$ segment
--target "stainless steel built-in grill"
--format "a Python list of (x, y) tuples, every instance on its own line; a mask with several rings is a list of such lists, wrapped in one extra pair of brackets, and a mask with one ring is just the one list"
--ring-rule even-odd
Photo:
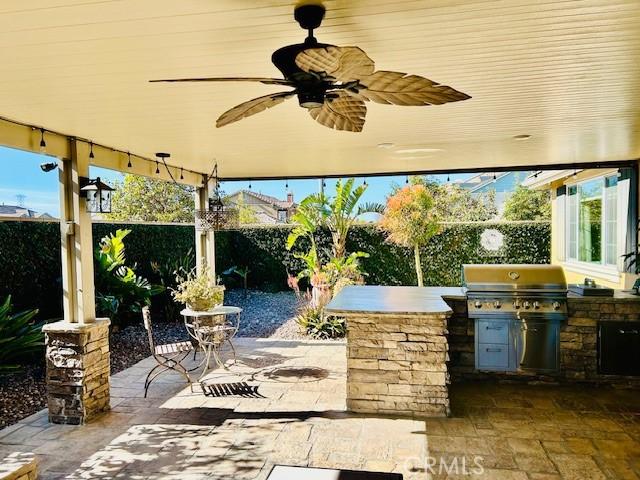
[(464, 265), (463, 271), (467, 294), (468, 314), (475, 322), (476, 367), (481, 370), (514, 371), (518, 370), (543, 371), (557, 370), (559, 365), (559, 330), (561, 322), (567, 319), (567, 285), (562, 267), (547, 265)]

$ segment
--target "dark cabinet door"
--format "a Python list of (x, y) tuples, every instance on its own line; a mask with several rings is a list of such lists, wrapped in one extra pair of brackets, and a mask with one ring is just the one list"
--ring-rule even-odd
[(600, 323), (599, 338), (599, 360), (600, 374), (640, 376), (640, 323), (636, 322), (607, 322)]
[(522, 320), (513, 324), (513, 333), (516, 343), (516, 360), (518, 369), (542, 371), (550, 371), (557, 370), (559, 366), (558, 356), (559, 332), (559, 327), (557, 323), (548, 321), (546, 322)]

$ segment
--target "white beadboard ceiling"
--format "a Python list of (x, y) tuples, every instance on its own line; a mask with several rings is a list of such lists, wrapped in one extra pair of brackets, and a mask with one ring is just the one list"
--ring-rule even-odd
[[(320, 41), (344, 46), (359, 45), (376, 61), (377, 68), (418, 74), (453, 87), (474, 97), (470, 100), (441, 106), (403, 107), (370, 103), (363, 133), (337, 132), (318, 125), (295, 99), (234, 124), (216, 130), (214, 121), (224, 110), (251, 98), (283, 89), (278, 86), (243, 83), (149, 84), (148, 79), (199, 76), (281, 76), (269, 60), (274, 49), (304, 40), (305, 33), (293, 19), (294, 0), (3, 0), (0, 4), (0, 115), (84, 138), (151, 158), (156, 151), (170, 151), (172, 164), (208, 174), (216, 158), (224, 178), (243, 178), (348, 175), (374, 173), (616, 161), (640, 158), (640, 0), (325, 0), (327, 16), (315, 35)], [(513, 140), (514, 135), (532, 135), (528, 140)], [(378, 148), (379, 143), (393, 143), (393, 148)]]

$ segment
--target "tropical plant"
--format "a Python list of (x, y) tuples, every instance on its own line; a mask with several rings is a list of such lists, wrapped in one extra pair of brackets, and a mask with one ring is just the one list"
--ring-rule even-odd
[(248, 276), (251, 270), (247, 266), (243, 267), (239, 267), (234, 265), (223, 272), (222, 274), (229, 276), (234, 274), (238, 276), (242, 279), (243, 283), (244, 297), (246, 298), (248, 291)]
[(207, 311), (216, 306), (223, 304), (225, 287), (222, 285), (214, 285), (210, 279), (210, 267), (204, 266), (199, 273), (195, 268), (185, 277), (180, 276), (176, 279), (178, 283), (176, 289), (172, 289), (172, 296), (177, 301), (196, 311)]
[(14, 363), (30, 355), (38, 352), (44, 348), (44, 335), (42, 332), (42, 324), (32, 321), (39, 311), (37, 309), (29, 310), (17, 313), (12, 313), (11, 295), (8, 295), (0, 306), (0, 372), (15, 370), (19, 368), (18, 364)]
[(387, 240), (400, 245), (413, 248), (417, 280), (418, 286), (423, 286), (424, 281), (420, 255), (420, 248), (426, 244), (430, 239), (441, 231), (439, 220), (432, 195), (423, 184), (412, 184), (403, 188), (387, 199), (387, 204), (379, 224), (382, 229), (387, 232)]
[(505, 203), (503, 217), (505, 220), (514, 221), (531, 221), (550, 220), (551, 216), (551, 203), (550, 192), (547, 190), (533, 190), (519, 185), (513, 193), (509, 197)]
[(345, 318), (325, 315), (322, 307), (316, 307), (309, 305), (305, 305), (301, 310), (299, 314), (295, 317), (295, 321), (303, 332), (313, 338), (318, 339), (338, 338), (343, 337), (346, 333), (346, 323)]
[(150, 305), (151, 297), (162, 292), (165, 287), (150, 284), (148, 280), (136, 274), (134, 265), (133, 267), (126, 265), (124, 238), (129, 234), (130, 230), (119, 230), (102, 238), (95, 253), (96, 265), (97, 306), (100, 313), (108, 315), (115, 325), (120, 320), (119, 316), (123, 316), (127, 319), (142, 312), (142, 307)]
[(165, 289), (159, 300), (164, 313), (165, 320), (177, 320), (179, 309), (169, 292), (177, 287), (177, 277), (185, 277), (191, 272), (195, 265), (195, 254), (191, 247), (184, 255), (161, 262), (152, 261), (150, 264), (152, 272), (154, 273), (154, 279)]
[(186, 223), (194, 221), (195, 209), (193, 198), (193, 188), (191, 187), (170, 182), (137, 175), (127, 174), (122, 182), (116, 182), (112, 200), (112, 212), (104, 216), (109, 220), (126, 221), (134, 220), (145, 221), (170, 222)]

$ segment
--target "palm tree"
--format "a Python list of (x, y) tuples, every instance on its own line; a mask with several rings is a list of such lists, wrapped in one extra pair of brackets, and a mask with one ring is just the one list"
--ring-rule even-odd
[(330, 230), (332, 238), (332, 256), (337, 259), (344, 259), (346, 255), (346, 243), (349, 230), (361, 215), (368, 213), (380, 213), (384, 212), (384, 206), (374, 203), (369, 203), (362, 205), (357, 205), (368, 186), (364, 184), (354, 187), (355, 180), (352, 178), (345, 181), (341, 179), (336, 182), (335, 197), (327, 197), (323, 193), (310, 195), (302, 201), (292, 219), (297, 224), (287, 239), (287, 248), (291, 249), (301, 235), (309, 239), (314, 250), (316, 246), (314, 235), (317, 229), (324, 226)]

